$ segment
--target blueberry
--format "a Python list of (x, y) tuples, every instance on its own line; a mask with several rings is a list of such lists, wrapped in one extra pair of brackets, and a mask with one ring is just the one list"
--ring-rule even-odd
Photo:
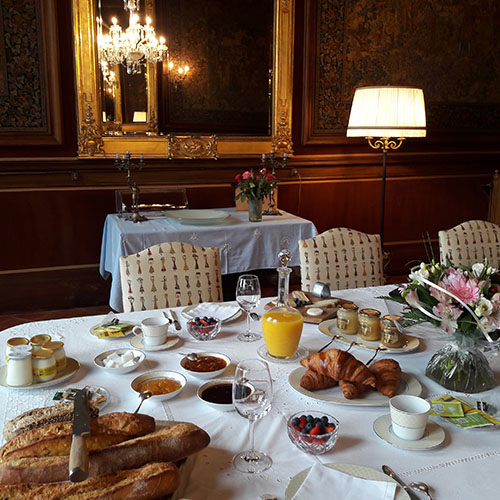
[(319, 435), (325, 434), (325, 432), (324, 428), (322, 424), (320, 424), (318, 425), (319, 429)]
[(321, 420), (325, 426), (328, 422), (328, 418), (327, 416), (323, 416), (321, 419)]
[(298, 417), (294, 417), (296, 418), (293, 418), (291, 422), (292, 424), (293, 425), (298, 426), (300, 423), (300, 419)]
[(315, 424), (319, 424), (323, 422), (322, 421), (321, 418), (317, 417), (315, 417), (314, 420)]
[(310, 421), (311, 423), (314, 422), (314, 417), (311, 415), (307, 415), (306, 417), (306, 421), (309, 423)]
[(308, 433), (314, 426), (314, 423), (310, 422), (308, 422), (305, 427), (305, 429)]
[(301, 434), (308, 434), (308, 430), (305, 429), (307, 428), (304, 428), (300, 430)]

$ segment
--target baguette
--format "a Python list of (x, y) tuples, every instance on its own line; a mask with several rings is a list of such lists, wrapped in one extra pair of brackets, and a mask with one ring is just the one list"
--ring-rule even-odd
[(0, 500), (14, 499), (37, 500), (121, 500), (125, 498), (130, 498), (136, 500), (154, 500), (174, 492), (179, 483), (179, 471), (173, 463), (150, 463), (138, 469), (93, 477), (79, 483), (66, 482), (62, 483), (50, 483), (42, 485), (32, 484), (0, 485)]
[[(3, 437), (7, 442), (20, 434), (29, 430), (53, 423), (73, 420), (73, 401), (66, 403), (62, 403), (47, 407), (33, 409), (23, 413), (5, 424), (3, 428)], [(89, 410), (91, 418), (96, 418), (99, 414), (99, 409), (93, 404), (89, 402)]]
[[(4, 445), (0, 450), (0, 461), (19, 458), (34, 457), (69, 455), (72, 441), (72, 422), (57, 422), (48, 425), (27, 431), (15, 437)], [(147, 415), (124, 413), (110, 413), (91, 420), (91, 428), (90, 435), (86, 440), (86, 444), (89, 451), (98, 450), (137, 437), (147, 434), (155, 430), (155, 422), (153, 418)]]
[[(89, 452), (89, 477), (116, 472), (122, 470), (138, 468), (149, 462), (166, 462), (179, 460), (199, 451), (207, 446), (210, 441), (210, 437), (205, 431), (193, 424), (180, 422), (168, 422), (165, 427), (152, 433), (97, 451)], [(61, 482), (67, 480), (68, 476), (69, 458), (65, 456), (54, 456), (37, 458), (23, 458), (8, 460), (0, 463), (0, 484)]]

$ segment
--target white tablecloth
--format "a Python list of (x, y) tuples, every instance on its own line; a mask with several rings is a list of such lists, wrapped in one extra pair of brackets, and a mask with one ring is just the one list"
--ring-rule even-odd
[[(446, 434), (445, 444), (436, 449), (425, 451), (407, 451), (396, 448), (378, 438), (371, 428), (375, 419), (390, 412), (388, 407), (356, 407), (317, 401), (297, 393), (288, 383), (288, 374), (297, 368), (298, 362), (287, 364), (270, 364), (275, 392), (272, 410), (264, 419), (256, 423), (255, 436), (256, 447), (270, 454), (274, 462), (271, 470), (251, 476), (234, 471), (231, 464), (232, 455), (248, 447), (248, 422), (236, 413), (222, 413), (212, 409), (196, 398), (196, 391), (201, 382), (188, 376), (188, 384), (178, 397), (162, 404), (146, 400), (141, 410), (157, 418), (190, 421), (205, 429), (211, 436), (210, 446), (195, 457), (194, 467), (182, 496), (192, 500), (256, 500), (265, 492), (283, 500), (285, 489), (291, 477), (315, 463), (315, 458), (298, 450), (287, 438), (284, 417), (298, 411), (320, 410), (333, 415), (340, 421), (340, 436), (333, 450), (318, 457), (321, 462), (356, 464), (380, 470), (381, 464), (388, 464), (407, 482), (421, 480), (432, 486), (435, 500), (464, 499), (498, 499), (498, 472), (500, 468), (500, 435), (497, 429), (462, 430), (436, 417), (430, 418), (443, 427)], [(107, 375), (92, 364), (93, 357), (108, 349), (129, 346), (128, 338), (116, 340), (99, 340), (89, 333), (89, 328), (100, 321), (102, 317), (86, 317), (31, 323), (11, 328), (0, 333), (1, 346), (12, 336), (31, 336), (38, 333), (48, 333), (64, 340), (68, 356), (78, 359), (82, 366), (72, 380), (55, 387), (32, 390), (15, 390), (1, 387), (0, 425), (21, 412), (39, 405), (50, 404), (53, 393), (66, 387), (80, 387), (86, 384), (103, 385), (111, 394), (111, 400), (105, 411), (134, 411), (139, 400), (129, 387), (132, 378), (155, 368), (178, 368), (179, 352), (210, 350), (227, 354), (235, 364), (242, 359), (258, 356), (256, 350), (264, 342), (242, 343), (235, 336), (246, 328), (243, 319), (225, 325), (216, 340), (205, 343), (194, 341), (185, 330), (181, 331), (182, 342), (170, 350), (146, 353), (147, 361), (135, 372), (120, 376)], [(411, 353), (392, 355), (401, 365), (404, 372), (415, 375), (424, 387), (423, 397), (442, 394), (446, 391), (422, 374), (431, 355), (442, 345), (435, 330), (420, 327), (419, 331), (423, 336), (419, 350)], [(388, 292), (391, 286), (334, 292), (335, 296), (353, 300), (361, 307), (376, 307), (385, 314), (387, 310), (384, 302), (375, 298)], [(320, 349), (328, 340), (315, 325), (305, 324), (301, 345), (312, 351)], [(500, 409), (500, 360), (493, 355), (490, 361), (495, 372), (497, 388), (476, 396)], [(160, 311), (126, 313), (119, 316), (137, 322)], [(373, 352), (354, 347), (351, 352), (364, 362)], [(317, 498), (343, 498), (334, 492), (318, 492)], [(233, 364), (226, 374), (231, 374)]]
[(102, 241), (100, 264), (100, 273), (105, 279), (112, 275), (110, 306), (117, 311), (123, 311), (119, 267), (119, 258), (142, 250), (155, 244), (172, 241), (182, 242), (205, 247), (216, 247), (220, 249), (221, 265), (221, 274), (241, 273), (251, 270), (277, 268), (277, 255), (282, 248), (289, 248), (293, 254), (289, 266), (296, 266), (300, 264), (297, 243), (299, 239), (311, 238), (317, 234), (314, 224), (310, 221), (282, 211), (283, 216), (264, 216), (261, 223), (248, 222), (248, 211), (238, 211), (233, 207), (221, 209), (231, 215), (222, 224), (198, 226), (186, 225), (167, 217), (156, 218), (140, 223), (134, 223), (116, 214), (108, 215), (105, 222)]

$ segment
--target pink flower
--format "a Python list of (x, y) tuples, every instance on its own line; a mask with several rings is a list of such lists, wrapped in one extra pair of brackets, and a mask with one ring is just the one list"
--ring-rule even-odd
[(450, 304), (444, 303), (439, 303), (433, 307), (433, 313), (437, 316), (441, 318), (441, 322), (440, 326), (445, 332), (450, 333), (454, 333), (457, 329), (458, 326), (457, 321), (458, 317), (462, 314), (462, 310), (459, 309)]
[(270, 174), (266, 174), (265, 179), (265, 180), (270, 182), (274, 180), (274, 176), (273, 175), (269, 173)]
[(261, 169), (262, 176), (263, 175), (265, 175), (267, 173), (267, 169), (265, 167)]
[(236, 182), (238, 182), (238, 183), (242, 181), (242, 176), (241, 174), (237, 174), (235, 178)]
[(449, 269), (443, 280), (444, 288), (455, 295), (467, 304), (472, 304), (479, 299), (480, 287), (476, 279), (467, 279), (465, 275), (461, 270)]
[[(435, 298), (438, 302), (446, 303), (450, 303), (452, 300), (451, 296), (448, 295), (433, 287), (430, 287), (429, 292), (431, 296)], [(447, 289), (445, 285), (442, 281), (438, 281), (437, 285), (441, 287), (442, 288)]]
[(250, 171), (246, 171), (242, 174), (242, 178), (244, 179), (248, 179), (252, 177), (252, 175)]
[(419, 300), (416, 290), (410, 290), (404, 297), (406, 301), (411, 307), (415, 307), (420, 303)]

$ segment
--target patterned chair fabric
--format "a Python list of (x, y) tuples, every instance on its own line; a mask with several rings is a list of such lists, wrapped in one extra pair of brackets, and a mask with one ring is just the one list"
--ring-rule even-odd
[(481, 262), (487, 257), (489, 264), (497, 268), (500, 264), (500, 226), (487, 221), (477, 220), (471, 220), (458, 225), (448, 230), (443, 230), (438, 233), (439, 238), (440, 258), (442, 263), (446, 262), (447, 257), (454, 265), (467, 265), (472, 263)]
[(221, 274), (219, 248), (205, 248), (177, 242), (167, 242), (152, 246), (138, 253), (120, 258), (120, 270), (123, 304), (123, 308), (125, 312), (182, 306), (186, 306), (203, 302), (222, 302)]
[(299, 240), (299, 247), (302, 289), (310, 292), (317, 281), (329, 283), (330, 289), (334, 290), (372, 286), (385, 284), (385, 278), (383, 270), (383, 260), (380, 236), (367, 234), (349, 228), (333, 228), (311, 239)]

